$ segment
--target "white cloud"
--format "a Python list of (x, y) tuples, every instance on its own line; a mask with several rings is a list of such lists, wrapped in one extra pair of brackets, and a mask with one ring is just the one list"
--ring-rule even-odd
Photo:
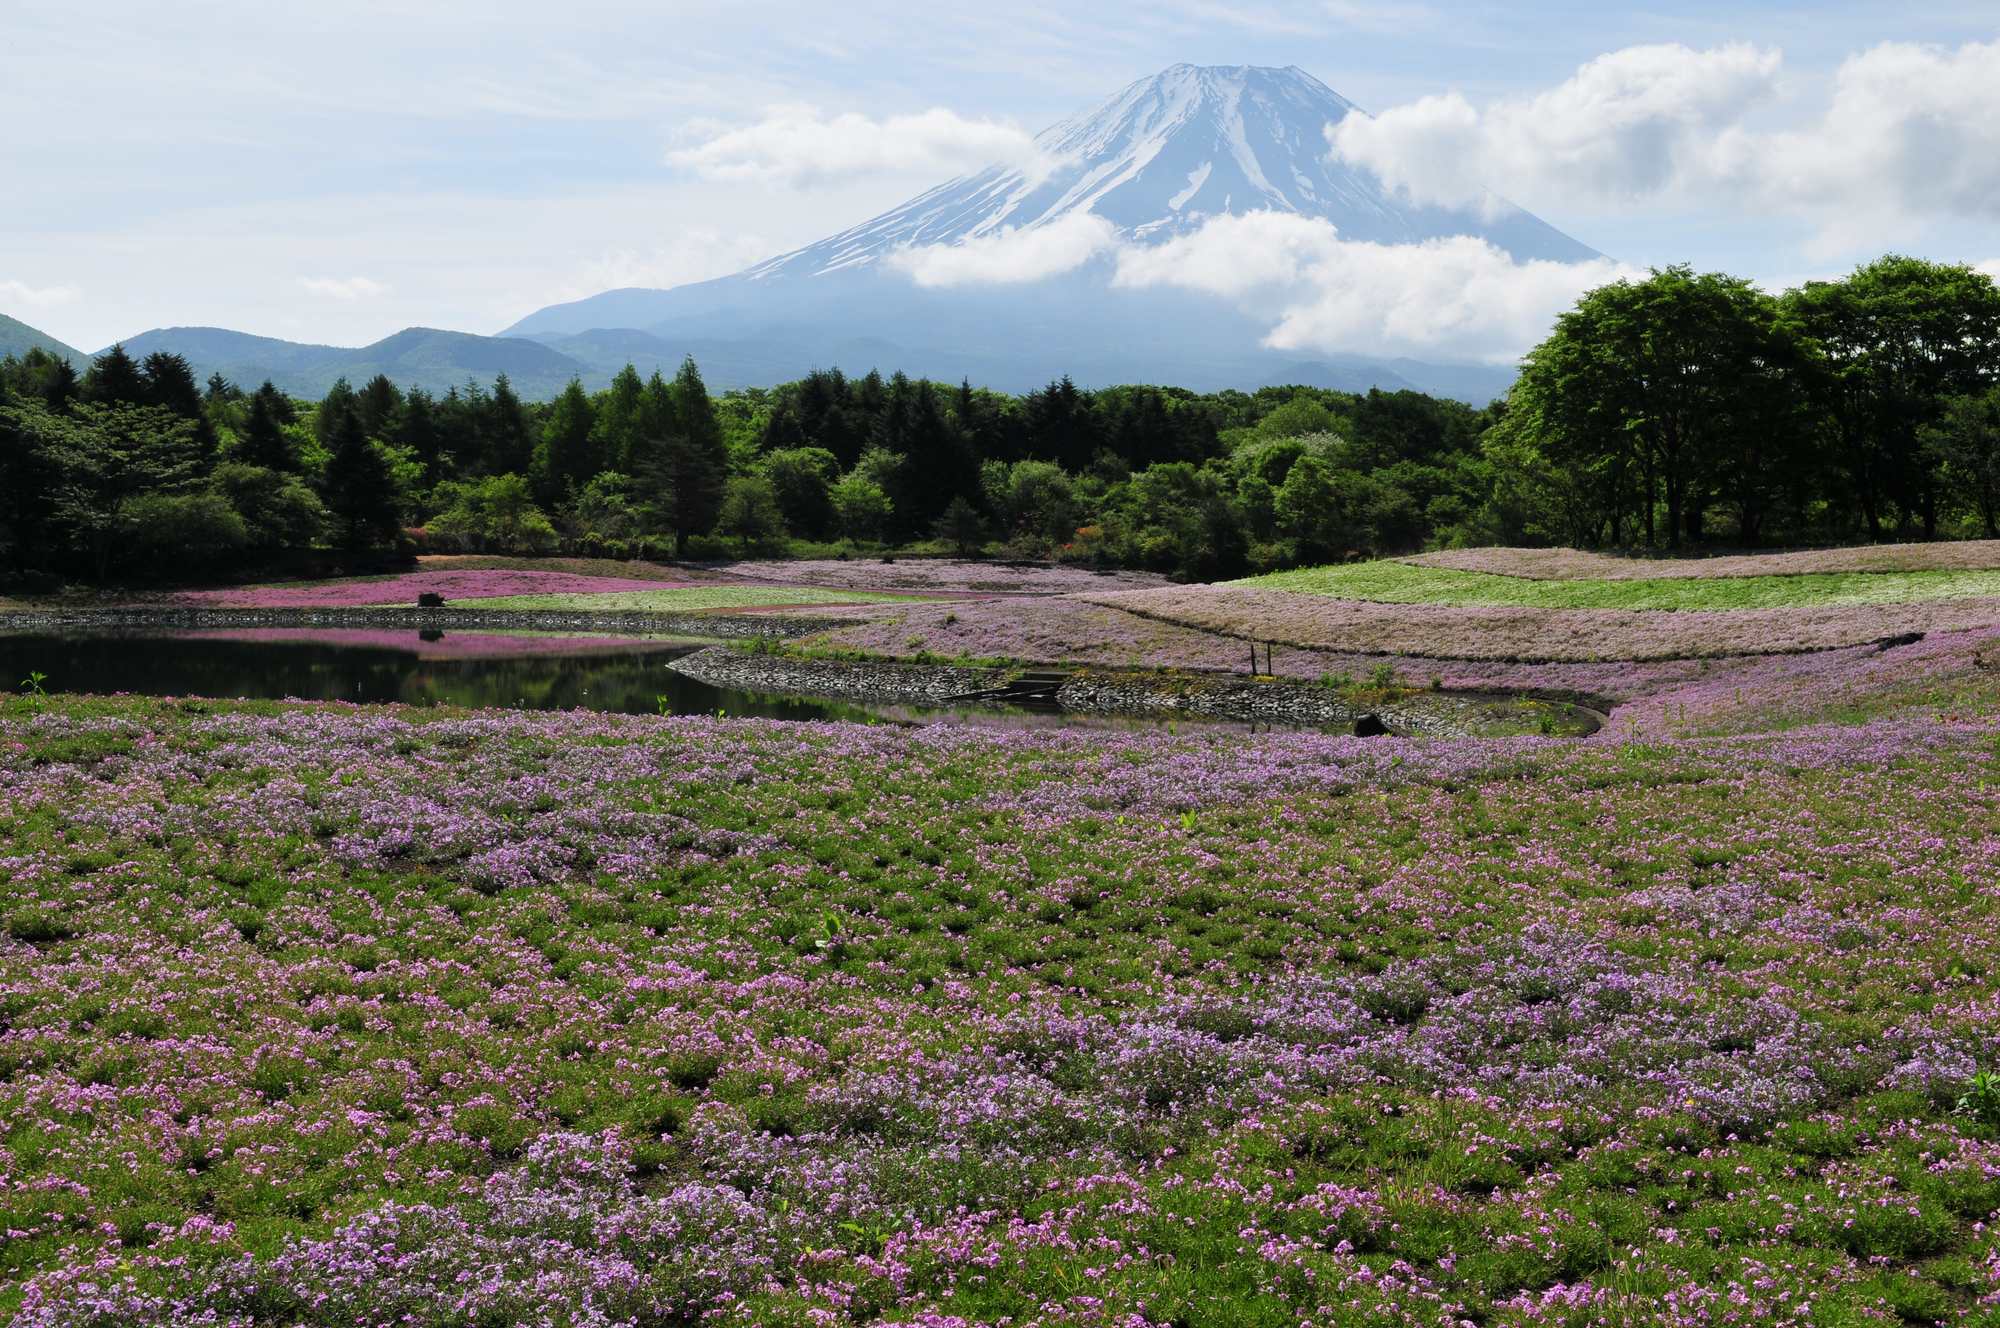
[(1975, 265), (1975, 269), (1993, 279), (1996, 283), (2000, 283), (2000, 259), (1995, 259)]
[(1716, 174), (1716, 154), (1729, 150), (1718, 142), (1750, 109), (1776, 94), (1779, 52), (1738, 43), (1704, 51), (1670, 44), (1631, 47), (1595, 58), (1554, 89), (1478, 109), (1458, 93), (1427, 97), (1372, 118), (1352, 115), (1327, 130), (1335, 155), (1367, 169), (1417, 202), (1453, 206), (1483, 204), (1489, 183), (1541, 206), (1553, 200), (1588, 205), (1636, 203)]
[(76, 287), (63, 285), (36, 287), (15, 279), (0, 279), (0, 301), (14, 305), (24, 305), (36, 308), (48, 308), (72, 302), (81, 295)]
[(342, 301), (354, 301), (377, 298), (387, 293), (390, 289), (386, 284), (364, 276), (355, 276), (344, 278), (300, 278), (299, 285), (311, 294)]
[(1197, 231), (1155, 246), (1122, 248), (1115, 284), (1130, 287), (1170, 285), (1226, 297), (1270, 316), (1274, 324), (1264, 343), (1274, 349), (1422, 356), (1493, 362), (1511, 362), (1545, 336), (1555, 316), (1589, 289), (1635, 273), (1606, 259), (1584, 263), (1518, 262), (1483, 239), (1464, 236), (1413, 244), (1390, 245), (1343, 240), (1327, 221), (1283, 213), (1263, 212), (1213, 219)]
[(910, 247), (898, 251), (887, 260), (890, 267), (909, 275), (920, 287), (949, 287), (1033, 282), (1072, 271), (1117, 245), (1117, 230), (1109, 221), (1089, 212), (1073, 212), (1045, 225), (1022, 229), (1008, 228), (956, 244)]
[(573, 278), (554, 290), (554, 300), (576, 299), (614, 289), (635, 288), (665, 289), (731, 274), (773, 255), (780, 247), (762, 236), (745, 231), (725, 233), (705, 228), (692, 228), (677, 232), (673, 244), (647, 249), (617, 249), (604, 252), (581, 266)]
[(1074, 213), (1046, 226), (1002, 232), (963, 243), (906, 249), (890, 259), (890, 266), (927, 287), (1028, 283), (1074, 270), (1102, 254), (1114, 259), (1113, 286), (1124, 288), (1171, 286), (1232, 301), (1271, 323), (1265, 342), (1271, 349), (1418, 356), (1502, 363), (1512, 361), (1545, 336), (1555, 316), (1587, 290), (1638, 272), (1607, 260), (1576, 264), (1517, 261), (1485, 240), (1464, 236), (1413, 244), (1390, 245), (1345, 240), (1324, 220), (1275, 211), (1212, 218), (1193, 232), (1152, 245), (1126, 241), (1107, 220), (1090, 213)]
[(942, 108), (877, 120), (854, 112), (830, 116), (809, 105), (775, 106), (755, 125), (715, 130), (705, 142), (668, 152), (668, 162), (709, 180), (746, 181), (801, 187), (868, 174), (957, 174), (999, 163), (1039, 173), (1052, 164), (1026, 131), (1002, 121), (967, 118)]
[(1777, 51), (1739, 44), (1698, 51), (1679, 45), (1634, 46), (1594, 59), (1554, 89), (1478, 107), (1456, 93), (1422, 99), (1370, 119), (1353, 115), (1327, 132), (1334, 155), (1371, 170), (1390, 186), (1420, 202), (1453, 205), (1481, 204), (1491, 183), (1532, 207), (1641, 212), (1668, 206), (1749, 216), (1792, 215), (1816, 228), (1818, 253), (1880, 244), (1887, 235), (1945, 219), (2000, 220), (2000, 42), (1949, 47), (1888, 42), (1850, 57), (1840, 66), (1822, 108), (1787, 128), (1762, 128), (1752, 115), (1779, 98), (1781, 57)]
[(1744, 135), (1736, 145), (1741, 180), (1764, 205), (1814, 215), (1828, 243), (1862, 243), (1885, 222), (1946, 216), (1988, 221), (2000, 220), (2000, 41), (1949, 48), (1889, 42), (1847, 59), (1838, 72), (1828, 110), (1819, 121), (1803, 128), (1765, 135)]

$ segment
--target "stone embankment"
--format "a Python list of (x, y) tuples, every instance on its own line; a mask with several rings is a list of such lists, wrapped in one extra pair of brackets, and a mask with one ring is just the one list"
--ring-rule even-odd
[[(1411, 736), (1452, 736), (1476, 732), (1492, 723), (1491, 698), (1426, 692), (1377, 701), (1358, 701), (1324, 686), (1273, 679), (1191, 673), (1161, 674), (1095, 669), (1072, 673), (1055, 693), (1060, 709), (1077, 713), (1213, 720), (1353, 731), (1367, 716), (1375, 716), (1390, 733)], [(702, 683), (745, 691), (839, 698), (871, 703), (944, 707), (982, 704), (971, 697), (1003, 688), (1018, 670), (882, 660), (837, 660), (718, 647), (683, 656), (667, 666)]]

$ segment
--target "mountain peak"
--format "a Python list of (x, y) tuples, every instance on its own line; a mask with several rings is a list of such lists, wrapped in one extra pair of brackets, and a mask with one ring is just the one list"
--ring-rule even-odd
[(767, 261), (742, 275), (754, 279), (821, 274), (869, 266), (904, 247), (956, 244), (1009, 229), (1032, 229), (1084, 211), (1109, 221), (1129, 240), (1148, 243), (1195, 229), (1211, 217), (1275, 210), (1326, 220), (1348, 239), (1394, 244), (1467, 234), (1485, 238), (1520, 259), (1586, 260), (1599, 254), (1501, 199), (1482, 211), (1420, 208), (1396, 197), (1371, 174), (1331, 158), (1326, 129), (1361, 109), (1298, 66), (1208, 66), (1180, 63), (1127, 85), (1099, 106), (1057, 123), (1036, 137), (1047, 168), (996, 167), (948, 182), (891, 211), (804, 249)]

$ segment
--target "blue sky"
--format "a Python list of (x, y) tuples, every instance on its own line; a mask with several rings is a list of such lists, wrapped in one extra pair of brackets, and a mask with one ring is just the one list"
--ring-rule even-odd
[[(1195, 0), (942, 7), (891, 3), (474, 3), (277, 5), (237, 0), (35, 7), (9, 1), (0, 14), (0, 167), (10, 187), (0, 214), (0, 309), (89, 350), (155, 325), (218, 324), (274, 336), (358, 344), (412, 323), (492, 332), (541, 305), (620, 284), (664, 285), (721, 274), (860, 220), (1171, 62), (1298, 64), (1398, 129), (1370, 149), (1410, 166), (1409, 188), (1430, 188), (1464, 156), (1508, 164), (1493, 186), (1604, 252), (1639, 265), (1689, 260), (1777, 282), (1834, 271), (1889, 247), (1978, 262), (2000, 259), (2000, 176), (1980, 98), (2000, 96), (1981, 62), (2000, 31), (1993, 2), (1659, 4)], [(1575, 162), (1654, 150), (1660, 125), (1645, 121), (1578, 148), (1589, 123), (1536, 127), (1535, 118), (1593, 95), (1577, 71), (1601, 56), (1658, 44), (1751, 50), (1755, 88), (1718, 111), (1714, 61), (1675, 66), (1664, 86), (1712, 99), (1682, 122), (1674, 167), (1644, 180), (1593, 178)], [(1832, 160), (1907, 99), (1938, 98), (1925, 123), (1858, 150), (1853, 172)], [(1887, 198), (1867, 182), (1896, 171), (1914, 141), (1940, 153)], [(1925, 43), (1930, 53), (1865, 63), (1887, 43)], [(1741, 138), (1748, 146), (1722, 164), (1693, 154)], [(832, 164), (801, 171), (799, 154)]]

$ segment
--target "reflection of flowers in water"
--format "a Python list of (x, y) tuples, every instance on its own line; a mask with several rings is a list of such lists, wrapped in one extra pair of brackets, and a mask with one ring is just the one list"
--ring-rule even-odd
[(418, 655), (427, 659), (476, 658), (547, 655), (578, 656), (687, 651), (691, 643), (673, 637), (541, 632), (448, 632), (438, 628), (423, 628), (413, 634), (406, 629), (276, 627), (200, 629), (172, 633), (170, 639), (265, 644), (321, 645), (335, 648), (385, 650)]

